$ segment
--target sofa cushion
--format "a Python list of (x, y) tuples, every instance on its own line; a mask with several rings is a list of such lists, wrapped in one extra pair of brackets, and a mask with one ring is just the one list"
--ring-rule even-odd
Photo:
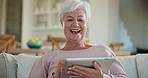
[(137, 55), (136, 56), (137, 68), (138, 70), (139, 78), (148, 78), (148, 54), (139, 54)]
[(128, 77), (129, 78), (138, 78), (138, 74), (136, 64), (136, 60), (135, 56), (118, 56), (118, 57), (122, 64), (124, 68), (126, 73), (127, 73)]
[(17, 74), (16, 76), (17, 72), (16, 74), (17, 70), (16, 60), (15, 56), (11, 55), (12, 54), (8, 54), (4, 52), (2, 53), (0, 53), (0, 71), (3, 71), (1, 72), (0, 73), (0, 78), (16, 78)]
[(3, 53), (1, 53), (0, 56), (0, 70), (4, 72), (0, 72), (0, 78), (7, 78), (7, 74), (6, 71), (7, 73), (6, 69), (6, 65)]
[(29, 76), (29, 74), (32, 68), (34, 63), (36, 60), (36, 59), (40, 58), (40, 56), (36, 56), (24, 54), (19, 54), (17, 57), (17, 63), (18, 67), (17, 71), (18, 69), (17, 74), (17, 78), (28, 78)]

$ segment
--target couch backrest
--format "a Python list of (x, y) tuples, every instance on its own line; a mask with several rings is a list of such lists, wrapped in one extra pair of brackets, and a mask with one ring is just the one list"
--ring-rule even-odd
[(16, 57), (17, 59), (17, 66), (18, 64), (17, 73), (17, 78), (28, 78), (29, 76), (29, 74), (33, 66), (33, 65), (37, 59), (41, 57), (42, 56), (35, 56), (24, 54), (20, 54)]
[(121, 62), (124, 68), (126, 73), (127, 73), (128, 77), (129, 78), (139, 78), (138, 75), (137, 67), (136, 62), (136, 57), (134, 56), (118, 56), (118, 58)]
[(16, 61), (17, 63), (15, 56), (14, 56), (10, 54), (4, 53), (5, 52), (1, 53), (0, 54), (0, 78), (16, 78), (17, 72), (17, 68)]
[(139, 78), (148, 78), (148, 54), (140, 54), (136, 55), (136, 60), (138, 73), (139, 74)]
[(3, 54), (0, 54), (0, 70), (3, 70), (3, 72), (0, 72), (0, 78), (6, 78), (7, 77), (6, 70), (6, 65), (5, 60)]
[(2, 52), (1, 54), (0, 52), (0, 78), (28, 78), (30, 72), (34, 63), (40, 56), (35, 56), (24, 54), (20, 54), (16, 56), (10, 54), (4, 53), (6, 52)]
[[(18, 61), (17, 59), (18, 69), (18, 73), (17, 77), (20, 78), (27, 78), (28, 77), (30, 72), (33, 65), (33, 64), (37, 58), (40, 58), (40, 56), (32, 56), (24, 54), (19, 54), (17, 57)], [(134, 56), (118, 56), (118, 58), (121, 62), (122, 63), (126, 73), (127, 73), (129, 78), (139, 78), (138, 75), (136, 61), (136, 57)]]
[[(10, 54), (4, 53), (0, 53), (0, 78), (28, 78), (30, 72), (35, 61), (39, 58), (41, 57), (39, 56), (35, 56), (24, 54), (19, 54), (18, 56), (14, 56)], [(131, 56), (118, 56), (118, 58), (121, 62), (124, 68), (126, 73), (128, 74), (128, 78), (148, 78), (148, 54), (137, 54), (139, 55)]]

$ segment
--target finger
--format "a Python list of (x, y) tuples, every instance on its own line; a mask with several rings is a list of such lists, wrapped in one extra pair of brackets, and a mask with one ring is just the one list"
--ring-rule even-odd
[(58, 65), (56, 67), (55, 73), (52, 75), (56, 78), (60, 77), (60, 76), (64, 62), (64, 60), (59, 60)]
[(82, 78), (86, 78), (84, 75), (73, 71), (69, 71), (66, 73), (70, 74), (70, 77), (68, 78), (80, 78), (78, 77)]
[(102, 70), (99, 64), (95, 61), (94, 63), (94, 67), (98, 72), (99, 77), (101, 77), (102, 78), (103, 74)]
[(95, 61), (94, 64), (94, 68), (97, 70), (101, 70), (101, 68), (99, 64)]
[(64, 60), (59, 60), (57, 67), (57, 71), (60, 72), (62, 71), (62, 68), (64, 64)]
[(78, 75), (78, 73), (73, 71), (68, 71), (67, 73), (71, 75)]
[(59, 60), (58, 65), (59, 66), (63, 66), (64, 64), (64, 60)]
[(95, 69), (83, 66), (75, 65), (71, 68), (76, 69), (78, 70), (76, 71), (84, 71), (93, 70)]
[(71, 76), (68, 77), (70, 78), (78, 78), (80, 77), (76, 76), (71, 75)]
[(85, 76), (89, 74), (89, 70), (92, 71), (90, 70), (95, 70), (93, 69), (81, 66), (74, 66), (72, 67), (71, 67), (67, 70), (69, 70), (71, 74), (73, 74), (77, 76), (80, 76), (85, 78)]

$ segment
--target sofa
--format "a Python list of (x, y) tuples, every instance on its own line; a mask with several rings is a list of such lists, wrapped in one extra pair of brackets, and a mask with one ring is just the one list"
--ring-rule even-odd
[[(14, 55), (8, 54), (4, 52), (2, 53), (0, 53), (0, 78), (28, 78), (30, 72), (35, 61), (41, 57), (42, 56), (36, 56), (24, 54)], [(118, 58), (121, 62), (123, 65), (125, 70), (128, 75), (129, 78), (148, 78), (148, 54), (136, 54), (138, 55), (126, 56), (118, 56)]]

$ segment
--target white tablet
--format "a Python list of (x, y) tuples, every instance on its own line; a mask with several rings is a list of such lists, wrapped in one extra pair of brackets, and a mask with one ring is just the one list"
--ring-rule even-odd
[(106, 73), (107, 73), (110, 68), (112, 64), (115, 59), (114, 57), (103, 57), (99, 58), (66, 58), (65, 61), (61, 75), (61, 78), (69, 78), (69, 74), (67, 74), (68, 67), (72, 66), (73, 65), (79, 65), (93, 68), (93, 62), (95, 61), (99, 64), (102, 69), (103, 72)]

